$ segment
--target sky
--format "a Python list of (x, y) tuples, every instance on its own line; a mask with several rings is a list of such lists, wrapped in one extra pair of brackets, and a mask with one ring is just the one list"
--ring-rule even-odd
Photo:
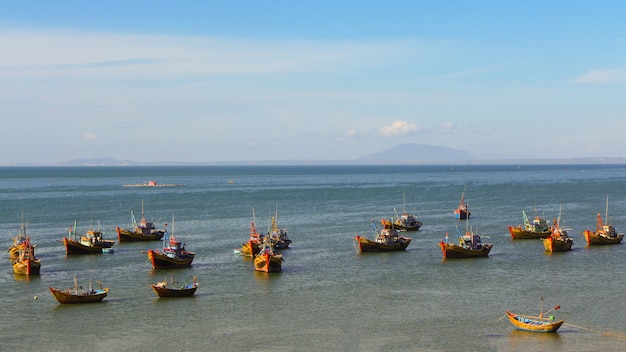
[(304, 160), (354, 160), (407, 142), (465, 150), (479, 159), (626, 157), (626, 1), (367, 1), (232, 0), (218, 1), (107, 1), (93, 0), (39, 1), (3, 1), (0, 14), (0, 165), (19, 163), (51, 163), (77, 159), (110, 158), (140, 162), (218, 162)]

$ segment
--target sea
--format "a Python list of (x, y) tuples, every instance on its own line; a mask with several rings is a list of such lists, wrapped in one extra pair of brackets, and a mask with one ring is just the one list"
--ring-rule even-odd
[[(0, 271), (0, 351), (486, 351), (623, 351), (626, 347), (626, 244), (588, 247), (581, 233), (586, 229), (594, 230), (598, 212), (604, 219), (608, 207), (609, 221), (622, 233), (626, 227), (626, 165), (355, 165), (337, 166), (159, 166), (143, 167), (0, 167), (0, 237), (7, 250), (24, 222), (42, 264), (40, 276), (15, 276), (7, 258)], [(115, 243), (113, 253), (67, 256), (61, 242), (76, 219), (79, 233), (99, 226), (107, 239), (117, 239), (115, 227), (131, 227), (131, 210), (139, 220), (143, 206), (146, 218), (160, 228), (165, 226), (196, 255), (192, 268), (153, 270), (143, 251), (162, 248), (161, 242)], [(236, 253), (249, 236), (250, 222), (254, 220), (259, 231), (266, 233), (272, 216), (277, 216), (278, 225), (287, 229), (292, 245), (282, 252), (284, 260), (282, 273), (256, 273), (252, 261)], [(402, 233), (413, 240), (405, 252), (357, 254), (354, 236), (373, 237), (373, 225), (404, 211), (416, 214), (423, 225), (419, 231)], [(571, 253), (546, 253), (541, 240), (512, 240), (506, 227), (522, 224), (524, 211), (531, 217), (559, 218), (575, 242)], [(488, 258), (444, 260), (438, 244), (448, 234), (452, 240), (470, 227), (494, 246)], [(81, 286), (108, 287), (111, 291), (101, 304), (60, 305), (47, 289), (72, 287), (75, 277)], [(566, 321), (557, 334), (516, 331), (504, 315), (506, 310), (523, 314), (549, 314)], [(200, 287), (191, 298), (159, 299), (149, 285), (165, 279), (189, 283), (195, 275)], [(463, 194), (472, 214), (469, 221), (454, 219), (453, 212)], [(149, 181), (179, 185), (170, 187), (124, 187)]]

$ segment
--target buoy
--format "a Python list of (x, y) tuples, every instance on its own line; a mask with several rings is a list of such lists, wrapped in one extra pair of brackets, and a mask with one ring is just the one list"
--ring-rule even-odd
[(34, 297), (34, 300), (37, 300), (38, 298), (38, 297), (36, 294)]

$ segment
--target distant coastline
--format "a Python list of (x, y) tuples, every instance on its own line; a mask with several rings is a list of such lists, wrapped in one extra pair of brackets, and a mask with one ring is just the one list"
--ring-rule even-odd
[(12, 163), (0, 164), (0, 167), (130, 167), (153, 166), (304, 166), (308, 165), (312, 166), (371, 165), (586, 165), (626, 165), (626, 158), (616, 158), (594, 157), (592, 158), (546, 159), (482, 159), (460, 160), (390, 160), (386, 161), (382, 160), (272, 160), (238, 161), (196, 162), (183, 162), (169, 161), (145, 163), (126, 160), (104, 159), (84, 159), (61, 162), (41, 163)]

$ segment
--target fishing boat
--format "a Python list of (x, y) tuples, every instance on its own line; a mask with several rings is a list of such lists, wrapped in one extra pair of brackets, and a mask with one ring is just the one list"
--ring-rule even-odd
[(75, 277), (74, 279), (74, 286), (66, 289), (58, 289), (51, 287), (48, 288), (52, 294), (59, 303), (64, 304), (92, 303), (96, 302), (100, 302), (107, 296), (109, 289), (107, 288), (102, 288), (99, 281), (100, 289), (93, 289), (90, 281), (89, 287), (85, 289), (78, 285)]
[(191, 266), (193, 260), (195, 256), (195, 252), (190, 252), (185, 249), (185, 245), (175, 238), (174, 233), (174, 225), (172, 225), (172, 234), (170, 235), (167, 230), (167, 224), (165, 224), (165, 233), (163, 239), (163, 246), (161, 251), (155, 250), (148, 250), (146, 253), (154, 269), (167, 268), (178, 268)]
[(118, 242), (144, 241), (150, 241), (161, 240), (164, 235), (164, 230), (157, 230), (155, 224), (146, 220), (144, 212), (144, 204), (142, 199), (142, 209), (141, 220), (137, 222), (133, 211), (131, 209), (131, 223), (134, 230), (128, 230), (123, 228), (115, 227), (118, 234)]
[[(564, 322), (564, 320), (555, 320), (555, 316), (549, 315), (546, 319), (545, 315), (551, 311), (560, 309), (560, 305), (558, 305), (544, 313), (541, 307), (539, 316), (532, 316), (516, 314), (506, 311), (506, 315), (509, 319), (509, 320), (517, 329), (534, 332), (556, 332)], [(543, 306), (543, 298), (542, 296), (541, 301)]]
[(35, 255), (35, 245), (32, 245), (30, 241), (30, 237), (26, 236), (24, 241), (17, 251), (18, 257), (13, 262), (13, 269), (15, 274), (22, 275), (40, 275), (41, 262)]
[(518, 329), (527, 331), (538, 332), (556, 332), (564, 322), (564, 320), (554, 321), (549, 319), (537, 317), (521, 315), (516, 314), (506, 311), (507, 316), (513, 325)]
[(550, 236), (551, 232), (551, 228), (549, 223), (546, 219), (536, 215), (532, 222), (530, 222), (524, 210), (523, 215), (524, 224), (517, 227), (509, 226), (508, 225), (508, 229), (511, 235), (512, 239), (542, 239)]
[(13, 238), (13, 244), (9, 247), (7, 251), (9, 254), (9, 259), (12, 264), (18, 259), (20, 255), (20, 251), (24, 249), (27, 236), (28, 236), (27, 231), (27, 227), (24, 221), (24, 218), (22, 214), (22, 222), (20, 227), (19, 234)]
[(450, 243), (448, 233), (446, 233), (445, 240), (440, 242), (439, 243), (444, 259), (451, 258), (464, 258), (487, 257), (493, 245), (489, 243), (483, 243), (479, 235), (477, 230), (472, 231), (470, 227), (463, 235), (457, 226), (456, 228), (459, 240), (459, 245)]
[(193, 296), (197, 290), (198, 284), (194, 275), (192, 283), (183, 285), (181, 286), (172, 280), (169, 282), (166, 280), (150, 285), (156, 294), (160, 297), (186, 297)]
[(259, 253), (255, 255), (254, 260), (254, 266), (256, 271), (265, 272), (280, 272), (282, 268), (283, 259), (282, 254), (274, 254), (273, 247), (268, 239), (264, 240), (261, 249)]
[(569, 236), (567, 230), (561, 227), (561, 216), (559, 213), (559, 217), (553, 221), (553, 224), (550, 236), (544, 239), (543, 238), (543, 242), (545, 250), (550, 252), (554, 252), (571, 251), (573, 244), (573, 240)]
[(459, 206), (454, 211), (454, 217), (457, 219), (469, 219), (469, 218), (471, 214), (467, 205), (464, 200), (464, 198), (465, 188), (460, 199)]
[(92, 226), (86, 231), (85, 235), (78, 235), (77, 230), (77, 221), (75, 220), (74, 224), (69, 227), (68, 236), (63, 238), (63, 242), (66, 249), (66, 254), (91, 254), (102, 253), (105, 251), (109, 251), (116, 241), (113, 240), (105, 240), (103, 237), (103, 232), (99, 228), (94, 230)]
[(372, 220), (372, 227), (375, 235), (375, 239), (371, 240), (365, 237), (357, 235), (355, 239), (357, 250), (360, 252), (378, 252), (401, 251), (405, 250), (411, 242), (411, 238), (400, 236), (397, 230), (393, 226), (387, 227), (383, 222), (383, 229), (379, 231)]
[(287, 249), (292, 242), (288, 236), (287, 229), (278, 227), (277, 218), (278, 220), (278, 207), (276, 207), (276, 214), (271, 219), (271, 226), (268, 231), (268, 236), (270, 240), (271, 246), (276, 249)]
[(253, 257), (260, 252), (262, 244), (263, 239), (263, 235), (257, 232), (255, 221), (254, 208), (253, 210), (253, 219), (250, 224), (250, 233), (248, 241), (242, 244), (242, 246), (239, 252), (244, 256), (249, 257)]
[[(588, 245), (599, 245), (620, 244), (624, 236), (624, 233), (617, 233), (615, 227), (610, 224), (604, 223), (600, 213), (598, 213), (597, 218), (596, 230), (593, 232), (587, 229), (583, 233), (585, 239)], [(607, 197), (605, 219), (608, 219), (608, 195)]]
[(143, 183), (135, 184), (124, 184), (123, 187), (176, 187), (185, 186), (185, 184), (172, 184), (174, 183), (166, 184), (160, 184), (153, 180), (148, 180), (150, 181), (144, 181)]
[(383, 219), (382, 223), (384, 227), (390, 227), (392, 226), (401, 231), (417, 231), (422, 226), (422, 222), (418, 221), (416, 215), (407, 212), (406, 207), (406, 198), (404, 194), (404, 202), (403, 211), (399, 216), (396, 209), (394, 207), (394, 215), (391, 220)]

